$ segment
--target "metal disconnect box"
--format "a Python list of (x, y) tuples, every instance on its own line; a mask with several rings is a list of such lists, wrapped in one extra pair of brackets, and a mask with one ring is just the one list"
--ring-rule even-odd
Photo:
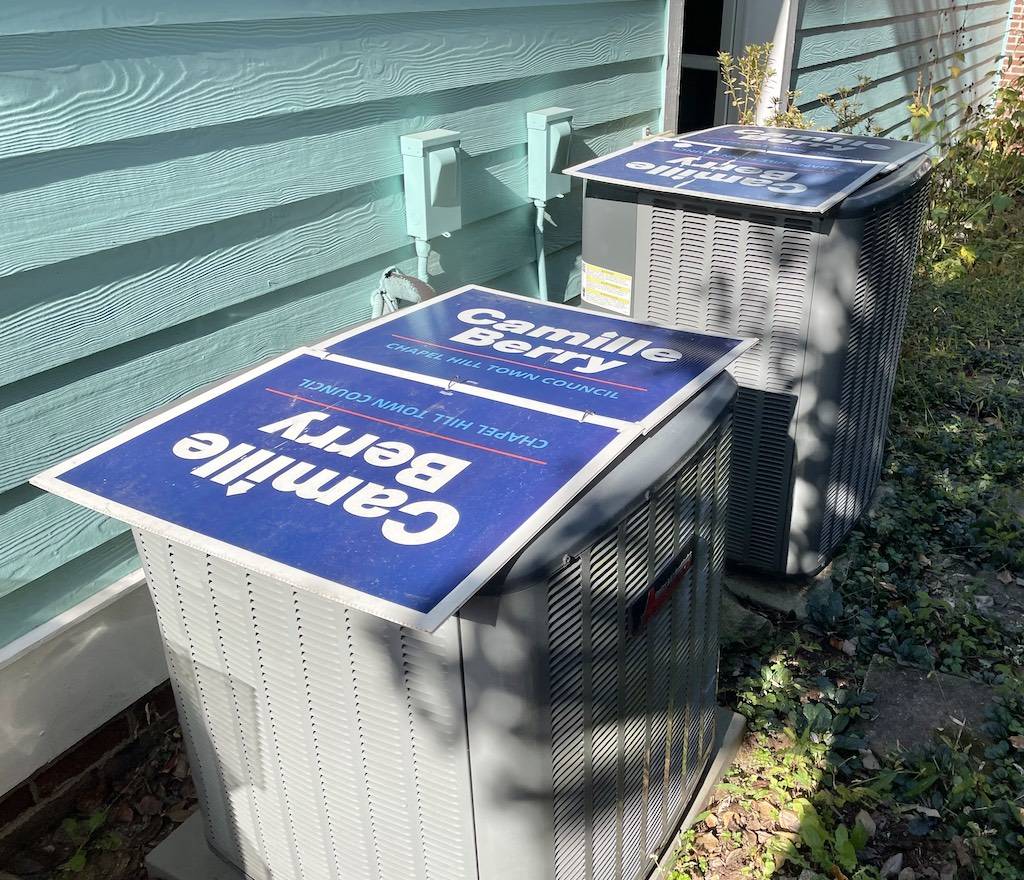
[[(706, 168), (703, 179), (664, 177), (680, 167), (641, 155), (638, 169), (603, 173), (597, 159), (587, 171), (583, 241), (584, 283), (598, 292), (585, 303), (671, 326), (755, 336), (761, 342), (730, 367), (740, 386), (736, 407), (728, 555), (733, 562), (780, 574), (810, 574), (826, 565), (868, 503), (880, 476), (890, 401), (928, 189), (930, 167), (921, 144), (749, 127), (728, 126), (684, 137), (696, 160), (686, 169), (712, 164), (727, 171)], [(809, 182), (799, 196), (786, 193), (802, 164), (809, 165)], [(729, 187), (728, 179), (737, 176), (730, 161), (759, 185)], [(777, 176), (779, 192), (769, 192), (753, 169)], [(652, 188), (638, 177), (653, 172), (660, 178)]]
[[(209, 846), (241, 876), (261, 880), (370, 880), (397, 877), (479, 880), (562, 880), (647, 877), (671, 840), (713, 754), (719, 593), (725, 553), (725, 516), (734, 380), (719, 370), (747, 344), (710, 336), (699, 367), (648, 370), (647, 362), (613, 368), (622, 397), (595, 396), (594, 412), (514, 396), (492, 386), (531, 379), (482, 369), (479, 379), (405, 374), (406, 363), (446, 348), (460, 334), (437, 335), (447, 309), (468, 327), (500, 325), (560, 329), (604, 342), (612, 329), (665, 364), (665, 351), (699, 353), (702, 338), (473, 289), (400, 312), (324, 349), (293, 352), (174, 408), (38, 478), (39, 484), (131, 522), (155, 604)], [(482, 550), (492, 524), (467, 516), (469, 497), (500, 522), (505, 499), (492, 491), (483, 468), (459, 496), (454, 487), (486, 458), (511, 471), (506, 493), (531, 494), (531, 475), (546, 468), (570, 471), (570, 499), (533, 529), (473, 583), (422, 602), (412, 594), (419, 574), (399, 541), (365, 583), (322, 578), (322, 564), (354, 572), (346, 557), (364, 552), (344, 532), (381, 522), (409, 543), (443, 522), (440, 505), (450, 503), (464, 514), (453, 531), (418, 558), (423, 571)], [(399, 485), (427, 487), (411, 502), (376, 484), (358, 503), (345, 475), (314, 472), (314, 452), (347, 456), (357, 447), (378, 464), (402, 452), (393, 437), (442, 436), (463, 447), (470, 464), (432, 494), (441, 464), (402, 457)], [(532, 442), (499, 449), (495, 430), (464, 432), (470, 416), (500, 427), (503, 411)], [(168, 448), (192, 471), (154, 472), (155, 490), (140, 471)], [(358, 359), (398, 338), (419, 339), (382, 366)], [(306, 519), (290, 524), (263, 515), (270, 504), (293, 505)], [(586, 391), (545, 383), (564, 405), (599, 387), (593, 374)], [(372, 427), (373, 446), (344, 428), (359, 413)], [(557, 430), (577, 442), (562, 453), (540, 441)], [(297, 563), (292, 546), (309, 538), (318, 547)], [(261, 448), (258, 434), (241, 432), (249, 420), (274, 441)], [(372, 384), (388, 407), (360, 399)], [(636, 422), (604, 415), (629, 405)], [(191, 492), (201, 502), (188, 510), (180, 505)], [(249, 442), (229, 446), (215, 431)], [(461, 356), (448, 365), (465, 373)]]

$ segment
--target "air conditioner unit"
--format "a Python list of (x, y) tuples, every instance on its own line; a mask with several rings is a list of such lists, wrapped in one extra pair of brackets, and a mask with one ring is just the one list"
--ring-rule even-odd
[[(777, 574), (811, 574), (826, 565), (869, 501), (880, 475), (891, 396), (927, 196), (930, 167), (920, 144), (810, 132), (729, 126), (643, 145), (569, 170), (586, 178), (583, 230), (583, 303), (679, 328), (754, 336), (761, 342), (729, 367), (740, 386), (736, 406), (728, 550), (730, 561)], [(707, 170), (703, 181), (669, 177), (678, 166), (665, 165), (693, 153), (696, 168), (712, 164), (749, 170), (757, 186), (734, 186), (731, 192)], [(788, 195), (767, 193), (754, 168), (782, 177), (801, 164), (808, 165), (808, 194), (824, 196), (801, 205), (787, 205)], [(862, 160), (836, 159), (826, 149), (850, 151)], [(608, 160), (621, 163), (608, 171), (600, 164)], [(654, 186), (641, 179), (653, 174)]]
[(546, 530), (516, 562), (431, 635), (406, 628), (303, 591), (282, 590), (270, 578), (138, 529), (134, 533), (156, 604), (209, 844), (243, 876), (264, 880), (437, 876), (449, 880), (575, 880), (586, 875), (645, 878), (673, 836), (711, 756), (714, 739), (719, 591), (724, 555), (731, 379), (724, 375), (670, 422), (625, 458)]
[[(451, 292), (359, 328), (325, 348), (294, 351), (185, 401), (36, 478), (38, 485), (131, 523), (157, 614), (202, 814), (164, 843), (148, 864), (155, 880), (194, 880), (200, 871), (175, 841), (203, 822), (202, 858), (221, 857), (220, 876), (263, 880), (378, 880), (383, 877), (459, 880), (578, 880), (581, 876), (647, 878), (673, 840), (714, 752), (720, 582), (724, 565), (733, 378), (721, 372), (723, 348), (741, 352), (747, 342), (672, 331), (477, 289)], [(408, 373), (406, 364), (469, 371), (455, 337), (507, 343), (492, 357), (476, 346), (477, 379)], [(551, 361), (574, 346), (579, 366), (604, 369), (583, 382), (564, 380), (573, 360), (545, 367), (536, 345), (559, 337), (541, 353)], [(427, 544), (426, 532), (448, 523), (445, 505), (462, 513), (454, 530)], [(595, 412), (570, 408), (575, 394), (594, 399)], [(433, 576), (435, 571), (468, 573), (463, 581)], [(519, 352), (530, 368), (508, 367)]]

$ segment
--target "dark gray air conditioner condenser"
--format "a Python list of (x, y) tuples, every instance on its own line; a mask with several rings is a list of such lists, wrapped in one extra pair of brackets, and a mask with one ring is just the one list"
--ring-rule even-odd
[(586, 180), (583, 227), (584, 305), (592, 308), (600, 303), (586, 297), (587, 268), (595, 265), (632, 285), (629, 313), (635, 318), (686, 329), (757, 337), (761, 341), (729, 367), (740, 387), (736, 406), (728, 549), (729, 560), (776, 574), (812, 574), (826, 565), (870, 500), (881, 471), (890, 401), (928, 189), (930, 162), (919, 156), (853, 192), (824, 213), (780, 209)]

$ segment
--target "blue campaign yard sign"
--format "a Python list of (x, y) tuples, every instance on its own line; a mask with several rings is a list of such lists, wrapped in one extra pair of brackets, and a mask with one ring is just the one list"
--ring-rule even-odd
[(578, 416), (587, 413), (651, 428), (700, 389), (754, 343), (750, 340), (675, 330), (476, 287), (466, 287), (345, 332), (323, 343), (325, 349), (354, 359), (458, 383), (466, 383), (526, 400), (567, 408)]
[(886, 166), (841, 159), (766, 151), (761, 148), (738, 148), (700, 144), (687, 137), (650, 140), (567, 169), (566, 174), (641, 189), (690, 195), (720, 201), (795, 211), (823, 213), (880, 173)]
[(437, 380), (412, 381), (306, 350), (291, 353), (169, 409), (34, 479), (36, 485), (151, 532), (401, 624), (432, 631), (478, 590), (639, 434), (637, 430), (580, 420), (463, 391), (449, 391)]
[(749, 125), (727, 125), (685, 134), (686, 140), (710, 146), (722, 146), (824, 158), (836, 158), (868, 163), (881, 163), (891, 168), (896, 168), (928, 151), (929, 144), (864, 135), (853, 135), (829, 132)]

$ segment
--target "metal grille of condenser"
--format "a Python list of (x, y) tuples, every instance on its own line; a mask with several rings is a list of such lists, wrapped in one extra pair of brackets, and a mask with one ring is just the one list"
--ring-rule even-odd
[(921, 188), (913, 197), (878, 215), (866, 224), (859, 263), (847, 354), (841, 381), (834, 450), (831, 457), (825, 511), (821, 526), (820, 545), (831, 548), (839, 543), (867, 505), (879, 480), (884, 456), (885, 436), (918, 244), (920, 231), (927, 206), (927, 189)]
[[(760, 342), (729, 367), (740, 386), (736, 403), (728, 555), (733, 561), (776, 573), (811, 573), (826, 565), (868, 502), (880, 475), (892, 388), (927, 194), (925, 173), (879, 207), (854, 215), (803, 216), (640, 191), (636, 197), (636, 242), (633, 316), (657, 323), (698, 330), (758, 337)], [(586, 207), (598, 217), (589, 224), (599, 234), (608, 235), (613, 222), (621, 226), (621, 210), (602, 225), (603, 196), (600, 192)], [(589, 258), (586, 239), (583, 258), (601, 260), (599, 242), (588, 245), (598, 256)]]
[(778, 223), (775, 216), (740, 210), (709, 210), (683, 200), (655, 197), (651, 199), (646, 266), (638, 267), (646, 293), (643, 317), (663, 324), (756, 337), (761, 341), (733, 364), (732, 371), (740, 386), (735, 407), (736, 430), (734, 438), (729, 531), (729, 557), (770, 570), (784, 568), (794, 459), (791, 430), (803, 363), (802, 348), (813, 285), (814, 239), (820, 220), (789, 216)]
[(458, 622), (453, 617), (431, 636), (397, 626), (314, 595), (298, 591), (176, 543), (138, 532), (134, 533), (154, 600), (209, 843), (227, 860), (256, 880), (376, 880), (383, 877), (431, 877), (476, 880), (464, 713), (459, 672)]
[[(426, 880), (637, 880), (648, 876), (672, 838), (711, 757), (715, 735), (719, 601), (723, 566), (730, 429), (727, 399), (719, 389), (718, 413), (668, 468), (659, 452), (651, 464), (663, 478), (612, 522), (594, 526), (597, 538), (572, 557), (553, 556), (489, 618), (489, 597), (478, 596), (431, 635), (410, 630), (281, 583), (179, 543), (136, 530), (135, 537), (154, 600), (209, 845), (253, 880), (381, 880), (396, 877)], [(687, 547), (693, 563), (666, 605), (639, 631), (628, 622), (632, 604)], [(503, 842), (534, 866), (509, 873), (508, 857), (483, 865), (483, 832), (504, 837), (509, 811), (526, 809), (528, 831)], [(513, 756), (521, 747), (534, 756), (541, 779), (538, 796), (523, 801), (516, 793), (523, 766)], [(539, 719), (540, 737), (512, 721), (503, 682), (520, 689), (524, 719)], [(647, 468), (641, 443), (634, 473)], [(540, 675), (528, 674), (519, 660), (537, 664)]]
[[(718, 649), (718, 610), (725, 551), (725, 512), (730, 430), (727, 421), (694, 458), (650, 493), (650, 497), (551, 578), (548, 601), (556, 880), (631, 880), (647, 876), (671, 839), (711, 756), (714, 739)], [(688, 546), (693, 549), (693, 565), (669, 604), (641, 633), (632, 635), (626, 623), (626, 609), (644, 595), (656, 574)]]

